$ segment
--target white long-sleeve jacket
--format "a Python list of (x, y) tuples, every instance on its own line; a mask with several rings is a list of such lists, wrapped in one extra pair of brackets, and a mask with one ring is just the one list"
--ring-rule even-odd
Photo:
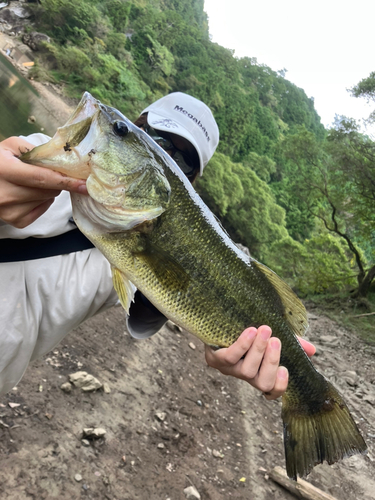
[[(92, 316), (110, 307), (118, 304), (118, 299), (113, 287), (110, 266), (108, 262), (95, 247), (84, 250), (30, 260), (18, 260), (14, 262), (0, 262), (0, 394), (6, 393), (18, 383), (30, 362), (51, 350), (73, 329)], [(25, 229), (17, 229), (0, 221), (0, 247), (6, 248), (10, 240), (24, 240), (26, 256), (28, 252), (28, 238), (39, 238), (44, 247), (48, 246), (51, 238), (68, 233), (77, 228), (72, 221), (72, 210), (69, 193), (63, 191), (56, 199), (47, 212)], [(128, 329), (132, 335), (138, 338), (146, 338), (157, 332), (167, 319), (145, 300), (138, 292), (135, 301), (131, 308), (131, 314), (127, 321)], [(50, 139), (43, 134), (33, 134), (24, 138), (36, 146)]]

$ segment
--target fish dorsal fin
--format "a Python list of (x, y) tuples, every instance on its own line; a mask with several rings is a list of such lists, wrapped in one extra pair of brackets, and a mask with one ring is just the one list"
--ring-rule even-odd
[(285, 319), (289, 324), (296, 335), (301, 336), (305, 334), (308, 325), (307, 314), (305, 307), (301, 301), (286, 282), (285, 282), (275, 273), (266, 266), (256, 261), (252, 261), (264, 275), (265, 275), (276, 291), (284, 307), (284, 315)]
[(126, 277), (120, 270), (112, 266), (111, 271), (112, 269), (112, 275), (113, 283), (115, 290), (118, 295), (120, 301), (127, 314), (129, 314), (129, 310), (131, 302), (134, 301), (134, 296), (136, 288)]

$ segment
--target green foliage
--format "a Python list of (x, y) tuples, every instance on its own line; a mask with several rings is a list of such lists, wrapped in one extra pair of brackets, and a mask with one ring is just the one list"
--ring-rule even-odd
[(297, 133), (286, 138), (283, 145), (283, 150), (293, 172), (293, 180), (288, 187), (290, 193), (297, 197), (308, 212), (323, 223), (325, 229), (341, 238), (342, 242), (350, 253), (355, 264), (359, 287), (358, 293), (365, 296), (375, 275), (375, 266), (374, 253), (367, 248), (367, 257), (371, 259), (368, 263), (362, 247), (364, 242), (372, 242), (375, 231), (375, 218), (372, 210), (375, 198), (375, 145), (367, 138), (363, 137), (347, 123), (343, 122), (341, 129), (332, 130), (324, 143), (318, 142), (312, 133), (302, 127)]
[(298, 293), (304, 296), (329, 292), (334, 293), (349, 285), (355, 286), (355, 275), (347, 255), (347, 250), (343, 242), (338, 238), (326, 233), (322, 233), (313, 237), (302, 244), (297, 242), (290, 237), (277, 241), (271, 246), (269, 263), (271, 267), (291, 283)]
[(285, 227), (285, 214), (283, 209), (277, 205), (270, 189), (253, 171), (239, 163), (234, 163), (223, 154), (217, 153), (211, 161), (205, 170), (205, 175), (199, 180), (198, 191), (207, 204), (221, 219), (224, 226), (234, 241), (242, 243), (248, 247), (252, 255), (256, 255), (265, 260), (268, 254), (268, 248), (273, 242), (287, 236), (287, 231)]
[(152, 48), (148, 47), (146, 49), (149, 56), (149, 59), (153, 69), (160, 70), (164, 76), (169, 76), (175, 72), (174, 67), (174, 57), (167, 48), (155, 40), (148, 34), (147, 37), (151, 43)]
[(258, 177), (267, 183), (269, 183), (271, 179), (271, 175), (276, 172), (276, 163), (267, 156), (260, 156), (254, 152), (250, 152), (242, 161), (245, 167), (248, 167), (256, 173)]
[[(363, 97), (368, 101), (366, 102), (371, 102), (375, 101), (375, 72), (371, 72), (369, 76), (363, 79), (356, 85), (351, 89), (352, 95), (355, 97)], [(375, 110), (369, 115), (369, 119), (372, 123), (375, 119)]]
[(42, 0), (34, 9), (37, 21), (41, 29), (54, 38), (58, 42), (63, 44), (69, 40), (73, 41), (77, 44), (81, 43), (89, 37), (93, 38), (97, 33), (99, 27), (100, 13), (96, 6), (89, 2), (69, 0)]
[[(314, 102), (303, 91), (285, 78), (285, 70), (276, 72), (251, 57), (235, 58), (233, 52), (210, 41), (203, 0), (53, 0), (40, 0), (39, 4), (31, 4), (36, 29), (46, 32), (52, 39), (41, 51), (33, 73), (34, 77), (63, 83), (70, 96), (77, 97), (87, 90), (102, 101), (116, 107), (133, 120), (152, 101), (170, 92), (182, 91), (201, 99), (212, 109), (220, 130), (220, 144), (216, 153), (198, 183), (198, 189), (205, 201), (221, 220), (233, 239), (246, 245), (254, 256), (273, 266), (304, 294), (345, 289), (355, 271), (359, 273), (359, 282), (368, 276), (371, 285), (371, 267), (375, 262), (374, 204), (375, 200), (375, 145), (344, 120), (327, 134), (314, 107)], [(355, 96), (375, 97), (375, 72), (352, 89)]]
[(212, 211), (220, 217), (224, 217), (231, 206), (236, 205), (244, 198), (244, 189), (238, 176), (233, 173), (234, 164), (228, 157), (220, 153), (216, 153), (209, 163), (204, 172), (204, 176), (200, 178), (197, 184), (197, 189), (204, 200), (210, 207)]

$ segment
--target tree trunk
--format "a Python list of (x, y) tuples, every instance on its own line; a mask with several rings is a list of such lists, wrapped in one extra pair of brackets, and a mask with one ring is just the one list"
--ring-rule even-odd
[(366, 297), (369, 291), (372, 282), (375, 277), (375, 264), (367, 273), (359, 285), (354, 295), (354, 297)]

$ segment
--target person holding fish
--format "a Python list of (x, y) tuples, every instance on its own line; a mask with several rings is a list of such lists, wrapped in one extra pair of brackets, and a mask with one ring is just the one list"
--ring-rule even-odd
[[(30, 361), (46, 353), (58, 344), (71, 330), (90, 317), (118, 303), (117, 295), (113, 287), (110, 266), (107, 260), (77, 228), (74, 223), (69, 193), (87, 194), (86, 182), (46, 168), (26, 164), (19, 160), (19, 154), (48, 141), (49, 137), (42, 134), (33, 134), (28, 137), (12, 137), (0, 142), (0, 273), (2, 288), (0, 292), (1, 309), (0, 314), (0, 394), (9, 391), (20, 379)], [(184, 93), (174, 93), (160, 99), (145, 109), (135, 123), (171, 156), (191, 183), (203, 172), (218, 145), (219, 133), (216, 122), (210, 110), (204, 103)], [(288, 384), (288, 370), (280, 364), (281, 343), (265, 324), (258, 328), (248, 327), (230, 347), (215, 350), (205, 345), (206, 362), (226, 375), (242, 379), (265, 394), (267, 399), (275, 399), (284, 393)], [(146, 338), (155, 334), (168, 319), (143, 295), (137, 290), (127, 316), (127, 328), (134, 338)], [(314, 355), (315, 349), (309, 342), (299, 339), (308, 356)], [(63, 149), (71, 147), (67, 142)]]

